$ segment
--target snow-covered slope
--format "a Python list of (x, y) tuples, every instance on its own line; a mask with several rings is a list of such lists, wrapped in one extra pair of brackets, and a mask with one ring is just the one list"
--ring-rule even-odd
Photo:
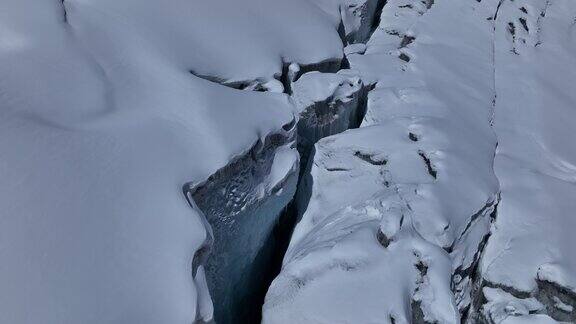
[[(384, 8), (380, 28), (372, 35), (365, 54), (348, 56), (352, 69), (358, 70), (365, 79), (378, 83), (369, 96), (368, 109), (361, 128), (321, 140), (316, 146), (309, 181), (310, 201), (294, 234), (280, 275), (271, 286), (264, 309), (265, 322), (276, 323), (299, 322), (355, 322), (359, 323), (422, 320), (452, 323), (460, 318), (458, 307), (466, 307), (470, 297), (454, 297), (451, 291), (451, 274), (468, 269), (479, 257), (478, 248), (489, 229), (490, 215), (497, 201), (498, 186), (492, 168), (496, 140), (490, 125), (493, 91), (491, 48), (492, 25), (485, 20), (488, 11), (474, 3), (444, 1), (431, 5), (390, 1)], [(457, 285), (468, 293), (470, 281), (463, 277)], [(468, 24), (468, 29), (449, 28), (445, 22)], [(403, 54), (410, 59), (398, 58)]]
[(501, 202), (498, 208), (498, 216), (481, 265), (482, 286), (494, 287), (513, 295), (496, 303), (483, 306), (482, 310), (486, 316), (499, 316), (497, 309), (506, 306), (507, 314), (525, 314), (530, 311), (519, 305), (534, 296), (543, 304), (535, 311), (547, 313), (558, 320), (576, 322), (576, 238), (573, 232), (576, 227), (576, 200), (576, 149), (571, 140), (576, 118), (576, 93), (572, 90), (576, 80), (576, 4), (572, 1), (505, 1), (501, 4), (495, 26), (495, 69), (497, 94), (494, 126), (498, 135), (499, 143), (495, 161), (495, 170), (501, 185)]
[[(280, 78), (283, 62), (313, 63), (342, 58), (342, 45), (335, 23), (323, 11), (304, 1), (288, 5), (282, 1), (254, 1), (242, 4), (231, 1), (108, 1), (8, 0), (0, 2), (0, 173), (2, 180), (0, 187), (0, 287), (0, 322), (7, 323), (181, 323), (212, 316), (202, 265), (193, 263), (193, 257), (209, 236), (200, 211), (189, 206), (181, 190), (185, 183), (200, 183), (233, 160), (249, 152), (254, 145), (294, 122), (293, 108), (284, 94), (237, 91), (193, 76), (190, 71), (230, 80)], [(286, 162), (297, 160), (295, 148), (283, 148), (264, 180), (275, 184), (292, 169)], [(299, 37), (305, 31), (310, 38)]]
[(572, 0), (168, 0), (2, 0), (0, 8), (0, 323), (178, 323), (205, 322), (234, 323), (254, 317), (277, 255), (278, 238), (289, 235), (290, 226), (279, 236), (277, 224), (299, 218), (280, 272), (268, 292), (262, 314), (265, 323), (551, 322), (576, 320), (576, 256), (574, 252), (576, 151), (570, 141), (575, 115), (576, 95), (571, 90), (576, 80), (576, 3)]
[(307, 190), (298, 197), (300, 205), (307, 206), (292, 238), (281, 272), (271, 286), (263, 310), (265, 323), (380, 323), (486, 321), (574, 321), (574, 261), (572, 229), (572, 149), (567, 141), (573, 120), (575, 99), (569, 89), (574, 77), (574, 3), (567, 1), (398, 1), (388, 1), (382, 12), (381, 24), (364, 49), (347, 57), (353, 70), (357, 70), (365, 82), (377, 84), (369, 94), (368, 109), (361, 128), (323, 139), (316, 145), (309, 176), (303, 180)]
[[(327, 61), (339, 61), (342, 57), (341, 41), (337, 32), (338, 22), (307, 0), (284, 1), (280, 0), (250, 0), (241, 2), (226, 0), (204, 1), (171, 0), (167, 2), (163, 1), (66, 0), (65, 4), (68, 10), (71, 24), (78, 31), (91, 33), (95, 38), (81, 38), (110, 44), (89, 43), (94, 51), (107, 51), (110, 55), (118, 47), (123, 49), (116, 54), (131, 62), (144, 55), (142, 46), (150, 45), (154, 48), (146, 48), (147, 52), (167, 61), (177, 69), (227, 83), (238, 83), (259, 80), (263, 82), (280, 77), (284, 63), (315, 64)], [(114, 35), (110, 39), (102, 35)], [(126, 40), (131, 45), (127, 49)]]

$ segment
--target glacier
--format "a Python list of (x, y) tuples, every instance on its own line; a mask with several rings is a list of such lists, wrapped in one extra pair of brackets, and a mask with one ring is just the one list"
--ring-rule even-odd
[(469, 323), (541, 323), (576, 322), (576, 265), (575, 240), (576, 150), (570, 141), (576, 110), (576, 3), (571, 0), (165, 0), (4, 0), (0, 2), (0, 266), (0, 323)]
[(486, 323), (574, 321), (574, 276), (571, 225), (572, 150), (566, 143), (575, 100), (567, 90), (574, 79), (574, 4), (567, 1), (388, 1), (382, 10), (381, 23), (364, 48), (350, 51), (346, 58), (364, 81), (377, 84), (368, 96), (367, 113), (359, 128), (320, 140), (316, 146), (307, 178), (308, 197), (300, 198), (305, 209), (291, 239), (280, 274), (270, 287), (263, 310), (264, 323), (381, 323)]

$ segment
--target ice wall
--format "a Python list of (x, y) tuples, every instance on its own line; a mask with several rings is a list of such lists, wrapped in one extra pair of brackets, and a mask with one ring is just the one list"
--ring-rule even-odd
[(259, 290), (263, 289), (261, 279), (271, 258), (271, 251), (266, 246), (281, 213), (294, 194), (298, 177), (299, 157), (295, 147), (295, 120), (285, 126), (280, 133), (273, 134), (256, 143), (249, 152), (239, 157), (210, 177), (206, 182), (199, 184), (188, 184), (184, 190), (206, 217), (214, 236), (205, 265), (209, 289), (215, 302), (215, 320), (222, 323), (230, 323), (247, 319), (252, 308), (251, 301)]

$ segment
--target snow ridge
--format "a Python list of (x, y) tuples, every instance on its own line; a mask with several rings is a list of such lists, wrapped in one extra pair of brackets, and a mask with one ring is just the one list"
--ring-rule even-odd
[(306, 208), (293, 236), (280, 274), (271, 286), (264, 307), (264, 321), (269, 323), (300, 322), (346, 322), (487, 323), (574, 321), (574, 253), (564, 248), (574, 245), (567, 226), (575, 220), (571, 213), (573, 150), (564, 144), (575, 98), (564, 90), (574, 77), (572, 28), (575, 5), (566, 1), (446, 1), (389, 1), (383, 9), (380, 25), (364, 48), (351, 49), (347, 57), (352, 70), (357, 70), (365, 82), (377, 84), (369, 94), (367, 112), (360, 128), (319, 140), (307, 172), (308, 197), (298, 197)]
[[(490, 122), (493, 94), (492, 63), (485, 54), (490, 52), (492, 27), (485, 19), (490, 10), (474, 3), (389, 1), (383, 9), (380, 26), (370, 38), (365, 53), (348, 55), (351, 69), (359, 72), (365, 82), (377, 84), (369, 93), (367, 113), (360, 128), (322, 139), (316, 144), (313, 160), (309, 165), (309, 203), (294, 233), (280, 274), (270, 288), (264, 308), (264, 322), (274, 323), (295, 322), (440, 322), (453, 323), (460, 320), (460, 313), (470, 306), (474, 268), (486, 243), (497, 202), (499, 189), (492, 167), (496, 141)], [(447, 30), (438, 17), (468, 24), (472, 21), (473, 30)], [(453, 52), (453, 57), (466, 58), (456, 62), (462, 70), (457, 74), (444, 53)], [(479, 45), (466, 46), (471, 34), (483, 36)], [(470, 74), (487, 77), (469, 81)], [(455, 11), (466, 11), (470, 16), (456, 15)], [(354, 295), (354, 301), (345, 297)]]

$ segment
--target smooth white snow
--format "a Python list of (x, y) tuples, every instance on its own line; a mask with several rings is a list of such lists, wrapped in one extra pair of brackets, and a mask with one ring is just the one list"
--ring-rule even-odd
[[(254, 143), (293, 121), (293, 107), (284, 94), (237, 91), (193, 76), (190, 71), (230, 80), (262, 79), (270, 81), (281, 72), (283, 62), (311, 63), (342, 57), (342, 45), (335, 22), (320, 9), (306, 1), (166, 1), (10, 0), (0, 2), (0, 191), (0, 287), (0, 323), (180, 323), (211, 318), (212, 308), (201, 267), (192, 278), (191, 259), (206, 237), (206, 229), (197, 211), (189, 208), (181, 188), (186, 182), (199, 183), (233, 159), (247, 152)], [(284, 163), (275, 163), (272, 182), (288, 169)]]

